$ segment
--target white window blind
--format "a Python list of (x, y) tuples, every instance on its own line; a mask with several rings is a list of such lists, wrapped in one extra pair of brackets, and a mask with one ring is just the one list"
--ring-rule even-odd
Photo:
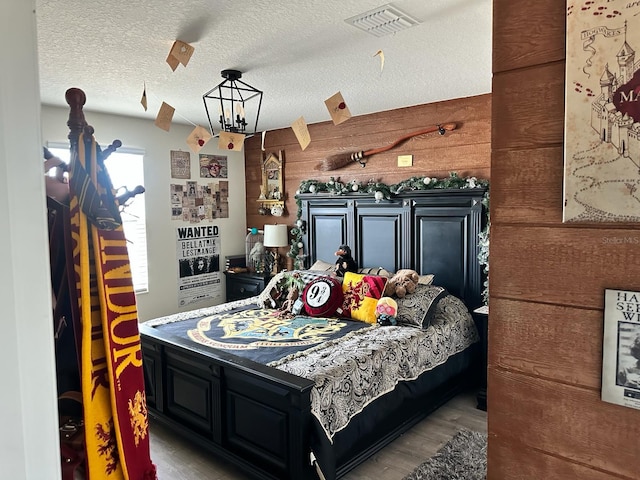
[[(132, 277), (135, 293), (148, 292), (148, 273), (146, 223), (144, 194), (139, 194), (129, 201), (121, 214), (125, 236), (127, 240), (128, 250), (132, 273)], [(121, 147), (106, 159), (105, 164), (115, 190), (125, 187), (131, 191), (138, 185), (144, 186), (144, 174), (143, 170), (144, 150)], [(69, 144), (48, 142), (47, 147), (53, 155), (68, 163), (70, 157)], [(123, 192), (117, 191), (117, 196)]]

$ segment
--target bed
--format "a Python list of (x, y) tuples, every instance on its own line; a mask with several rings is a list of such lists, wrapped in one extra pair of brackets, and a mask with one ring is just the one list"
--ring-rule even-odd
[[(401, 193), (388, 200), (378, 201), (370, 194), (298, 194), (306, 266), (295, 275), (320, 276), (321, 272), (308, 269), (320, 260), (332, 261), (338, 244), (351, 245), (358, 265), (379, 268), (392, 272), (408, 267), (424, 275), (433, 274), (434, 282), (420, 291), (443, 292), (430, 299), (428, 310), (431, 315), (429, 328), (372, 326), (338, 316), (318, 319), (325, 324), (300, 327), (327, 334), (308, 343), (307, 349), (287, 345), (276, 357), (262, 358), (243, 345), (257, 340), (234, 337), (239, 325), (253, 324), (255, 316), (276, 326), (277, 335), (294, 330), (301, 325), (282, 324), (270, 301), (275, 278), (261, 296), (155, 319), (140, 325), (148, 408), (152, 418), (240, 467), (255, 479), (338, 479), (462, 390), (478, 382), (482, 366), (477, 334), (469, 311), (481, 305), (482, 273), (477, 260), (478, 238), (485, 216), (482, 205), (484, 188), (430, 190)], [(338, 372), (368, 370), (373, 378), (336, 379), (332, 369), (337, 366)], [(407, 352), (416, 357), (426, 352), (434, 353), (417, 369), (407, 365)], [(212, 332), (217, 327), (233, 337), (231, 348)], [(395, 369), (400, 378), (378, 379), (379, 372)], [(386, 350), (388, 343), (404, 345), (397, 351)], [(378, 388), (375, 395), (365, 396), (372, 383)], [(348, 324), (345, 331), (336, 330), (335, 323)], [(331, 350), (342, 343), (342, 350)], [(422, 307), (413, 311), (425, 313)]]

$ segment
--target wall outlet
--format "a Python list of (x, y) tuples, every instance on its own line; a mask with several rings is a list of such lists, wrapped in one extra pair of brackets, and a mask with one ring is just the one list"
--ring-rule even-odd
[(413, 155), (399, 155), (397, 158), (397, 162), (398, 167), (408, 167), (412, 166)]

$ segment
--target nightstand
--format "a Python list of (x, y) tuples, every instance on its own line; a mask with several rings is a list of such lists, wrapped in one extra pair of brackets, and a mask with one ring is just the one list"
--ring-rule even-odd
[(489, 313), (488, 306), (483, 306), (473, 310), (472, 314), (474, 319), (480, 336), (481, 348), (481, 360), (479, 376), (479, 390), (477, 394), (477, 408), (486, 411), (487, 409), (487, 385), (488, 341), (488, 315)]
[(226, 301), (228, 302), (247, 298), (258, 295), (263, 291), (270, 278), (268, 275), (249, 273), (237, 273), (225, 272), (226, 278)]

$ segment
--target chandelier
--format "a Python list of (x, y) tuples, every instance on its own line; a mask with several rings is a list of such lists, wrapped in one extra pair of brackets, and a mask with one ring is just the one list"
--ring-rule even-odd
[[(227, 132), (247, 134), (254, 134), (257, 128), (263, 92), (240, 80), (243, 73), (237, 70), (226, 69), (221, 71), (221, 75), (225, 80), (221, 83), (203, 95), (203, 99), (212, 134), (214, 130), (214, 123), (219, 124), (219, 128)], [(210, 109), (214, 111), (217, 102), (217, 122), (213, 121)], [(253, 118), (255, 112), (255, 121), (252, 128), (246, 119)], [(246, 103), (257, 97), (257, 107), (255, 102)]]

